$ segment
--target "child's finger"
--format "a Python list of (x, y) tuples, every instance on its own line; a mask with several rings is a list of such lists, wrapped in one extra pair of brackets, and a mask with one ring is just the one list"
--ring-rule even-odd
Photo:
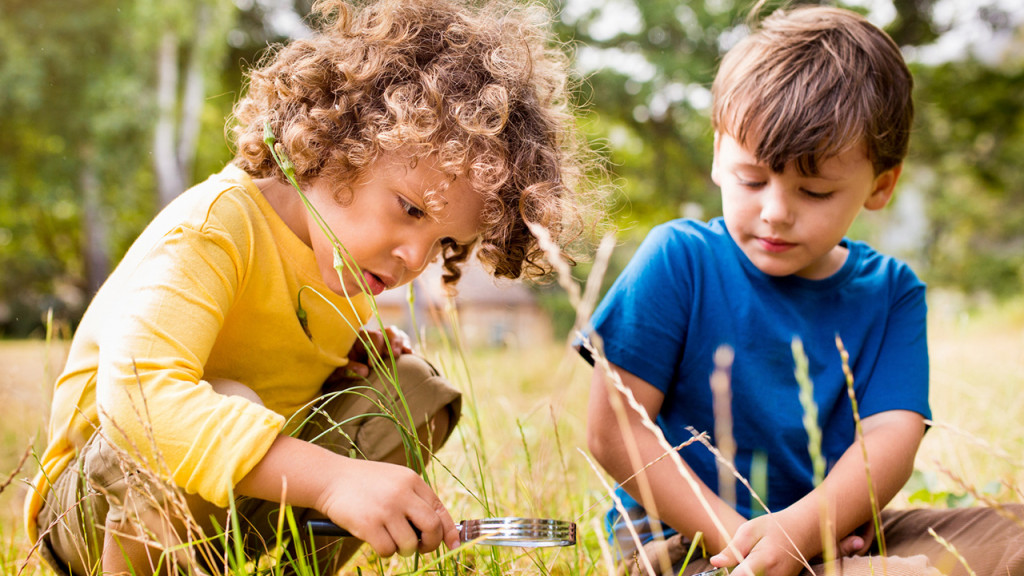
[(443, 541), (451, 550), (457, 548), (459, 544), (459, 533), (452, 518), (444, 505), (429, 486), (424, 483), (415, 489), (418, 495), (427, 506), (423, 508), (417, 508), (412, 518), (416, 526), (421, 532), (420, 552), (426, 552), (434, 551)]
[(396, 326), (392, 325), (385, 328), (393, 350), (398, 354), (412, 352), (412, 344), (411, 339), (408, 334)]
[(368, 364), (350, 359), (349, 363), (344, 367), (349, 371), (362, 378), (368, 378), (370, 374), (370, 368)]
[(858, 555), (865, 546), (865, 540), (860, 536), (855, 534), (846, 537), (841, 540), (838, 547), (839, 549), (839, 555), (844, 557), (847, 556)]
[(388, 526), (388, 531), (396, 546), (398, 554), (405, 557), (410, 556), (419, 550), (420, 544), (421, 536), (405, 518), (396, 519), (396, 520)]
[(382, 525), (371, 533), (366, 535), (362, 540), (370, 545), (377, 554), (382, 557), (389, 557), (395, 554), (398, 550), (397, 546), (389, 532)]
[(364, 346), (368, 351), (371, 350), (375, 351), (380, 354), (385, 354), (385, 337), (379, 330), (373, 329), (364, 331)]

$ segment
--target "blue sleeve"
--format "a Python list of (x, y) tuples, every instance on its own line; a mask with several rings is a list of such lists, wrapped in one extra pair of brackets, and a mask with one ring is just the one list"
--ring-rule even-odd
[(931, 418), (929, 402), (929, 359), (927, 337), (927, 309), (924, 286), (907, 266), (901, 266), (895, 273), (896, 278), (892, 283), (891, 307), (876, 363), (872, 370), (872, 376), (867, 383), (859, 407), (860, 417), (866, 417), (883, 411), (897, 409), (914, 411), (926, 418)]
[(687, 255), (679, 229), (667, 224), (653, 228), (595, 311), (590, 328), (599, 335), (603, 345), (603, 353), (610, 362), (647, 382), (664, 392), (673, 381), (687, 334), (691, 287), (687, 272)]

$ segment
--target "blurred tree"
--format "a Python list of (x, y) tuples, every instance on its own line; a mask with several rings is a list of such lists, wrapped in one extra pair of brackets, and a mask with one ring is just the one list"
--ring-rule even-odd
[(563, 0), (558, 3), (564, 26), (562, 35), (577, 45), (577, 63), (585, 78), (579, 98), (594, 112), (587, 124), (593, 136), (606, 141), (611, 163), (624, 190), (616, 208), (617, 222), (634, 241), (654, 223), (687, 214), (716, 213), (719, 203), (716, 190), (710, 179), (712, 136), (706, 110), (710, 101), (710, 86), (723, 45), (736, 35), (746, 3), (725, 0), (710, 2), (683, 2), (668, 0), (582, 2)]
[(0, 336), (24, 336), (40, 330), (47, 310), (53, 308), (57, 322), (73, 327), (95, 290), (157, 209), (190, 185), (223, 166), (231, 155), (224, 137), (224, 124), (240, 87), (240, 64), (253, 61), (267, 43), (282, 38), (267, 19), (292, 5), (275, 1), (135, 0), (0, 0), (0, 106), (5, 116), (0, 147), (0, 277)]
[[(623, 187), (615, 213), (624, 243), (635, 243), (653, 224), (682, 215), (717, 216), (720, 212), (719, 194), (709, 177), (712, 154), (709, 89), (721, 55), (746, 33), (745, 23), (753, 2), (732, 0), (681, 2), (677, 0), (558, 0), (562, 18), (561, 36), (574, 44), (583, 81), (581, 98), (591, 111), (584, 124), (593, 136), (606, 142), (605, 149)], [(1020, 171), (1015, 161), (1024, 145), (1024, 87), (1021, 83), (1023, 42), (1020, 22), (992, 1), (962, 7), (997, 33), (1017, 33), (1017, 50), (1008, 50), (996, 67), (973, 58), (945, 64), (914, 64), (918, 110), (911, 155), (900, 189), (912, 187), (923, 193), (927, 212), (926, 233), (917, 254), (900, 254), (924, 265), (918, 271), (933, 283), (1006, 294), (1019, 292), (1024, 272), (1024, 205)], [(895, 17), (886, 29), (914, 60), (917, 49), (944, 40), (945, 35), (964, 35), (947, 16), (941, 23), (936, 16), (936, 0), (892, 0)], [(760, 10), (765, 15), (783, 3), (768, 0)], [(879, 231), (857, 229), (872, 239)], [(967, 20), (962, 10), (958, 12), (959, 22)]]
[[(1018, 57), (1018, 63), (999, 69), (971, 60), (915, 69), (919, 94), (919, 116), (912, 146), (911, 170), (920, 174), (915, 180), (930, 200), (929, 209), (930, 234), (923, 248), (930, 279), (937, 283), (1004, 296), (1019, 295), (1024, 284), (1024, 174), (1019, 161), (1024, 155), (1024, 59)], [(1020, 42), (1016, 54), (1024, 53), (1024, 42)]]
[(140, 144), (145, 98), (127, 15), (114, 0), (5, 0), (0, 33), (0, 107), (5, 113), (4, 138), (0, 140), (0, 199), (7, 208), (0, 216), (0, 234), (8, 240), (0, 244), (0, 264), (6, 272), (0, 278), (0, 324), (8, 333), (21, 334), (39, 325), (45, 310), (54, 307), (58, 317), (70, 318), (81, 312), (85, 292), (96, 287), (108, 273), (111, 242), (117, 242), (117, 231), (108, 228), (116, 214), (118, 221), (138, 221), (138, 196), (131, 193), (139, 178), (147, 147)]
[[(68, 325), (73, 325), (99, 283), (159, 206), (197, 180), (220, 169), (231, 154), (222, 128), (241, 87), (243, 69), (255, 62), (265, 45), (302, 33), (301, 16), (309, 13), (311, 0), (0, 0), (0, 110), (4, 111), (0, 157), (0, 336), (22, 336), (39, 329), (49, 307)], [(573, 43), (582, 80), (578, 96), (589, 112), (580, 121), (607, 156), (621, 186), (614, 213), (624, 243), (635, 244), (653, 224), (684, 214), (711, 217), (720, 213), (718, 191), (709, 178), (712, 140), (708, 117), (709, 88), (721, 54), (744, 35), (749, 0), (548, 0), (560, 14), (560, 35)], [(1016, 31), (1018, 48), (997, 59), (970, 58), (937, 64), (916, 60), (918, 120), (902, 189), (915, 188), (926, 198), (927, 232), (920, 248), (921, 273), (931, 282), (1004, 293), (1019, 292), (1024, 261), (1024, 184), (1017, 164), (1024, 145), (1024, 98), (1021, 24), (990, 0), (972, 12), (992, 30)], [(939, 0), (892, 0), (896, 17), (887, 28), (915, 61), (916, 48), (944, 40), (955, 25), (937, 17)], [(617, 252), (608, 279), (614, 278), (633, 246)], [(767, 0), (763, 12), (779, 6), (783, 0)]]
[(227, 37), (235, 22), (237, 10), (230, 2), (208, 2), (201, 0), (166, 2), (155, 0), (138, 0), (139, 22), (145, 27), (148, 21), (158, 26), (156, 53), (156, 121), (154, 129), (153, 157), (160, 206), (164, 206), (190, 186), (194, 179), (194, 168), (203, 107), (207, 96), (207, 87), (222, 71), (229, 47)]

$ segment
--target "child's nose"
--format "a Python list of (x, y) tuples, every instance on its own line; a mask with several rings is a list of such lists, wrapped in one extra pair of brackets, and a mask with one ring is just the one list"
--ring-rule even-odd
[(782, 186), (767, 186), (762, 194), (761, 213), (760, 215), (762, 220), (771, 224), (786, 224), (791, 223), (792, 217), (792, 210), (785, 191)]
[(432, 239), (411, 239), (400, 244), (396, 249), (396, 256), (402, 260), (406, 268), (412, 271), (418, 272), (423, 270), (436, 256), (440, 249), (440, 242)]

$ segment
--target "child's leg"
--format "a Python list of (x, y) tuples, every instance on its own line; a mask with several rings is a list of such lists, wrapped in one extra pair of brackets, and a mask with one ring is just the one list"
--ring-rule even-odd
[(338, 453), (378, 461), (391, 461), (410, 443), (418, 442), (421, 449), (439, 449), (454, 429), (461, 414), (461, 394), (434, 367), (419, 356), (407, 354), (398, 358), (395, 367), (378, 368), (369, 378), (349, 378), (333, 379), (324, 386), (324, 401), (303, 426), (300, 437)]
[[(222, 563), (220, 541), (213, 536), (227, 524), (227, 512), (196, 495), (187, 495), (160, 482), (153, 476), (137, 471), (124, 475), (123, 464), (131, 465), (124, 455), (111, 456), (113, 449), (102, 440), (102, 445), (94, 460), (101, 468), (90, 473), (94, 480), (110, 476), (112, 483), (127, 481), (127, 487), (107, 495), (108, 502), (112, 497), (116, 503), (111, 505), (105, 521), (102, 560), (103, 572), (107, 574), (205, 574), (201, 567), (217, 566)], [(210, 380), (213, 390), (225, 396), (240, 396), (259, 404), (263, 403), (256, 393), (240, 383), (227, 380)]]
[[(871, 555), (843, 558), (831, 573), (841, 576), (942, 576), (993, 575), (1024, 576), (1024, 505), (1008, 505), (1000, 511), (985, 507), (954, 509), (922, 509), (883, 511), (882, 518), (886, 549), (886, 558), (879, 556), (877, 539)], [(828, 574), (825, 565), (814, 565), (816, 575)], [(930, 528), (942, 541), (928, 532)]]
[(173, 573), (178, 566), (185, 572), (195, 572), (204, 555), (215, 558), (211, 546), (195, 545), (177, 547), (174, 552), (162, 556), (162, 552), (195, 536), (199, 528), (210, 535), (210, 523), (198, 521), (219, 510), (197, 497), (182, 498), (179, 491), (156, 480), (154, 476), (132, 469), (134, 465), (129, 456), (118, 451), (98, 432), (85, 445), (77, 458), (55, 481), (38, 518), (46, 558), (57, 573), (79, 576), (103, 573), (118, 574), (122, 573), (149, 574), (162, 567), (165, 573)]
[[(955, 509), (923, 509), (883, 512), (883, 524), (888, 555), (893, 556), (920, 554), (928, 557), (932, 565), (945, 574), (960, 576), (972, 573), (979, 575), (992, 574), (1024, 576), (1024, 504), (1011, 504), (1000, 508), (978, 507)], [(945, 541), (955, 552), (929, 534), (929, 528)], [(971, 570), (966, 568), (957, 555), (961, 556)]]
[[(103, 469), (90, 473), (94, 479), (112, 476), (111, 482), (127, 482), (127, 488), (108, 494), (107, 499), (115, 499), (105, 520), (102, 559), (103, 572), (107, 574), (205, 574), (202, 568), (222, 564), (220, 542), (214, 535), (227, 524), (227, 511), (195, 495), (186, 495), (159, 482), (156, 478), (139, 471), (125, 475), (120, 466), (126, 462), (124, 455), (118, 457), (117, 470), (110, 472), (115, 463), (108, 452), (114, 450), (102, 439), (101, 449), (94, 458)], [(248, 387), (235, 381), (210, 379), (213, 390), (225, 396), (240, 396), (262, 405), (260, 397)]]
[(175, 495), (168, 499), (178, 500), (176, 505), (154, 506), (145, 495), (129, 490), (124, 509), (130, 511), (120, 519), (110, 516), (106, 519), (102, 563), (104, 574), (207, 574), (203, 567), (221, 565), (219, 542), (202, 543), (204, 536), (215, 534), (213, 525), (208, 521), (211, 516), (217, 517), (220, 526), (224, 526), (225, 511), (198, 497)]
[(79, 454), (57, 478), (53, 480), (44, 505), (37, 518), (40, 535), (39, 554), (58, 576), (83, 575), (99, 572), (103, 545), (103, 532), (99, 529), (108, 510), (105, 499), (90, 491), (82, 468), (83, 458), (93, 449), (93, 441), (89, 441)]

